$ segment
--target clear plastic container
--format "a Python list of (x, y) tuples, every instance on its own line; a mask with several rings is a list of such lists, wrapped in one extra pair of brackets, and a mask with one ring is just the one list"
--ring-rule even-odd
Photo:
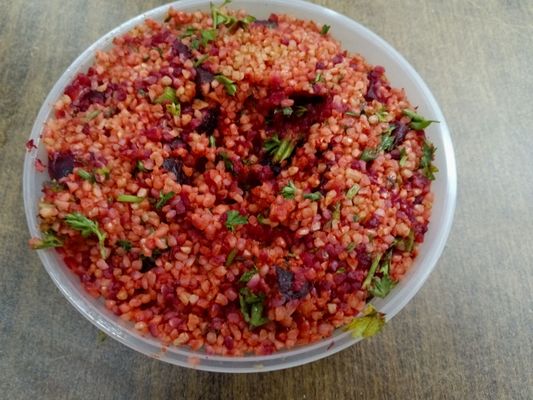
[[(389, 319), (398, 313), (419, 290), (433, 269), (444, 248), (452, 223), (456, 200), (457, 183), (455, 158), (449, 131), (443, 115), (434, 97), (420, 76), (400, 54), (381, 38), (363, 26), (346, 17), (326, 8), (299, 0), (236, 0), (231, 3), (231, 8), (242, 8), (258, 18), (267, 18), (272, 13), (284, 13), (332, 26), (330, 33), (349, 51), (361, 53), (369, 63), (383, 65), (393, 86), (404, 88), (412, 104), (418, 105), (421, 114), (441, 122), (427, 128), (426, 133), (438, 149), (435, 162), (440, 171), (432, 187), (435, 197), (431, 222), (418, 256), (408, 274), (385, 299), (377, 299), (371, 303)], [(208, 355), (201, 351), (193, 351), (185, 347), (163, 347), (160, 342), (149, 336), (143, 337), (132, 326), (106, 310), (102, 301), (93, 300), (83, 289), (78, 278), (67, 269), (60, 257), (52, 250), (39, 250), (38, 254), (45, 268), (58, 288), (73, 306), (91, 322), (110, 336), (131, 348), (147, 355), (176, 365), (210, 371), (240, 373), (268, 371), (293, 367), (329, 356), (358, 342), (347, 332), (338, 329), (332, 337), (313, 344), (279, 352), (266, 356), (229, 357)], [(170, 6), (183, 11), (209, 10), (209, 0), (184, 0), (157, 8), (131, 19), (105, 35), (83, 52), (62, 75), (47, 97), (36, 119), (31, 136), (38, 149), (27, 154), (24, 161), (23, 191), (26, 215), (31, 236), (40, 236), (38, 225), (38, 203), (43, 182), (48, 179), (47, 173), (37, 173), (34, 167), (35, 159), (46, 160), (45, 150), (40, 142), (40, 136), (45, 121), (52, 115), (53, 105), (76, 74), (87, 69), (93, 61), (95, 50), (110, 48), (113, 38), (123, 34), (147, 18), (162, 20)]]

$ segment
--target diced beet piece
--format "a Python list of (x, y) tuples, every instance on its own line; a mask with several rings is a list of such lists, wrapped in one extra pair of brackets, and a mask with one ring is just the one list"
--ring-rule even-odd
[(392, 132), (392, 135), (394, 138), (393, 146), (396, 147), (402, 144), (405, 139), (405, 137), (409, 130), (409, 126), (407, 125), (402, 123), (398, 123)]
[(185, 183), (188, 181), (187, 176), (183, 173), (182, 166), (183, 168), (183, 163), (180, 159), (174, 158), (171, 157), (164, 160), (162, 165), (165, 170), (174, 174), (178, 183)]
[(374, 229), (378, 227), (380, 222), (380, 218), (376, 215), (374, 213), (371, 218), (366, 221), (362, 224), (365, 228), (370, 229)]
[(383, 86), (382, 81), (382, 77), (385, 71), (383, 67), (377, 66), (372, 70), (367, 75), (369, 82), (367, 93), (365, 96), (365, 101), (370, 101), (374, 100), (383, 101), (378, 95), (378, 91), (381, 86)]
[(26, 145), (26, 149), (28, 152), (32, 150), (37, 148), (38, 147), (34, 144), (34, 140), (32, 139), (31, 139), (27, 141), (25, 147)]
[(148, 139), (152, 141), (159, 142), (162, 140), (162, 134), (161, 129), (160, 129), (156, 127), (152, 127), (147, 129), (142, 132)]
[(366, 249), (365, 245), (361, 243), (356, 249), (357, 253), (358, 267), (359, 268), (363, 270), (368, 270), (370, 267), (372, 263), (372, 259), (370, 254), (366, 251)]
[(343, 55), (341, 54), (336, 54), (332, 59), (333, 64), (335, 65), (341, 63), (344, 59)]
[(268, 20), (257, 20), (255, 21), (254, 21), (253, 25), (264, 26), (268, 28), (273, 29), (277, 28), (278, 26), (277, 22), (272, 21)]
[(68, 175), (73, 171), (75, 164), (74, 155), (69, 151), (67, 152), (56, 152), (49, 154), (48, 159), (48, 170), (49, 174), (52, 179), (58, 180)]
[(73, 103), (73, 106), (77, 108), (78, 110), (83, 112), (87, 110), (92, 104), (99, 104), (103, 105), (106, 101), (106, 97), (104, 93), (94, 90), (90, 90), (81, 95), (78, 100)]
[(294, 273), (292, 272), (276, 266), (276, 273), (277, 281), (280, 292), (286, 299), (291, 300), (299, 299), (305, 297), (309, 292), (310, 286), (308, 281), (299, 281), (295, 282)]
[(324, 62), (320, 61), (318, 61), (315, 66), (315, 69), (324, 69), (326, 66)]
[(209, 108), (204, 112), (202, 120), (200, 124), (197, 128), (197, 133), (205, 133), (210, 136), (217, 127), (220, 111), (217, 107), (212, 107), (214, 108)]
[(187, 45), (184, 44), (181, 40), (177, 39), (173, 42), (172, 47), (172, 53), (171, 53), (173, 57), (178, 57), (183, 60), (191, 59), (192, 58), (192, 54), (190, 50)]

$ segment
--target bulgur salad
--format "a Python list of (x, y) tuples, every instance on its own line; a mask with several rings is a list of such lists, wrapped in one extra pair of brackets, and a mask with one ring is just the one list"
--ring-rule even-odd
[(355, 335), (368, 336), (380, 330), (384, 316), (366, 304), (374, 297), (385, 297), (410, 268), (428, 226), (433, 199), (430, 187), (437, 171), (432, 162), (436, 150), (423, 131), (431, 122), (418, 114), (401, 89), (391, 87), (383, 67), (369, 65), (361, 55), (347, 53), (331, 35), (335, 28), (277, 13), (261, 21), (243, 11), (229, 10), (226, 3), (211, 6), (211, 12), (189, 13), (170, 9), (164, 22), (148, 20), (114, 41), (109, 51), (97, 51), (91, 68), (75, 77), (54, 106), (54, 116), (47, 121), (41, 139), (49, 160), (36, 162), (36, 170), (50, 174), (39, 205), (41, 237), (29, 240), (34, 249), (54, 248), (90, 295), (104, 302), (108, 310), (132, 324), (142, 335), (151, 335), (163, 343), (221, 355), (267, 354), (327, 338), (338, 328), (350, 329)]

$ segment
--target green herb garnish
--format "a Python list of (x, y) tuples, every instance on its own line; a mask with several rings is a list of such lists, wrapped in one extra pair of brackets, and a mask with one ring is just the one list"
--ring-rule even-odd
[(234, 96), (237, 90), (237, 86), (235, 82), (223, 75), (220, 74), (215, 76), (215, 78), (219, 83), (223, 84), (225, 88), (227, 93), (231, 96)]
[(415, 130), (423, 130), (428, 127), (431, 123), (439, 123), (439, 121), (433, 120), (428, 120), (414, 111), (409, 109), (404, 109), (403, 114), (407, 116), (411, 119), (410, 127)]
[(197, 28), (191, 27), (187, 27), (184, 32), (184, 33), (181, 34), (180, 38), (184, 38), (189, 37), (193, 35), (197, 32)]
[(319, 201), (322, 196), (322, 194), (321, 193), (317, 191), (318, 192), (307, 193), (302, 196), (306, 199), (309, 199), (313, 201)]
[(360, 115), (354, 111), (348, 111), (344, 113), (346, 114), (345, 115), (351, 116), (353, 117), (357, 117)]
[(294, 142), (287, 138), (280, 140), (277, 134), (276, 134), (264, 142), (264, 148), (268, 154), (272, 155), (272, 161), (275, 163), (280, 163), (285, 160), (289, 158), (294, 150), (295, 146)]
[(353, 222), (357, 222), (356, 223), (360, 221), (360, 216), (358, 214), (354, 214), (352, 218)]
[(172, 115), (178, 117), (181, 115), (181, 104), (179, 103), (169, 103), (171, 104), (166, 104), (166, 110)]
[(360, 158), (361, 160), (367, 162), (372, 161), (376, 159), (378, 155), (378, 151), (376, 149), (370, 148), (365, 148), (360, 156)]
[(123, 194), (122, 194), (117, 196), (117, 201), (127, 203), (138, 203), (142, 202), (145, 198), (143, 197), (133, 195)]
[(173, 88), (169, 87), (165, 87), (165, 88), (162, 94), (154, 100), (155, 105), (156, 104), (162, 104), (173, 103), (177, 102), (176, 92)]
[(102, 167), (101, 167), (94, 170), (95, 174), (102, 176), (106, 179), (109, 179), (110, 175), (110, 169), (106, 166)]
[(401, 251), (410, 252), (413, 250), (414, 246), (415, 237), (413, 229), (412, 231), (411, 229), (407, 238), (398, 239), (396, 245), (397, 248)]
[(106, 234), (99, 229), (98, 223), (91, 220), (86, 217), (82, 214), (78, 213), (70, 213), (65, 218), (65, 222), (72, 228), (79, 231), (83, 237), (87, 237), (91, 234), (95, 234), (98, 239), (100, 249), (100, 253), (102, 258), (106, 258), (106, 253), (104, 245)]
[(32, 243), (32, 248), (35, 249), (43, 249), (61, 247), (63, 246), (63, 241), (58, 238), (53, 231), (45, 231), (47, 232), (42, 232), (42, 237), (37, 243), (33, 244)]
[(92, 120), (97, 117), (100, 113), (102, 111), (98, 110), (94, 110), (88, 113), (87, 113), (84, 119), (85, 122), (88, 122)]
[(95, 180), (94, 175), (90, 173), (83, 169), (79, 168), (76, 173), (77, 173), (78, 176), (84, 180), (91, 182), (94, 182)]
[(322, 35), (326, 35), (329, 31), (331, 27), (330, 25), (324, 24), (321, 29), (321, 32), (320, 32)]
[(225, 225), (227, 229), (233, 232), (235, 229), (237, 225), (242, 225), (247, 224), (248, 220), (247, 216), (242, 216), (238, 211), (234, 210), (227, 211)]
[(205, 46), (210, 42), (214, 41), (216, 39), (217, 35), (217, 31), (214, 29), (207, 29), (201, 31), (201, 43), (204, 47)]
[(237, 248), (233, 248), (228, 254), (225, 262), (225, 266), (228, 267), (232, 264), (238, 252), (238, 250)]
[(323, 77), (321, 73), (318, 73), (315, 77), (313, 81), (314, 84), (316, 84), (322, 81), (323, 81)]
[(265, 324), (269, 322), (268, 318), (263, 316), (264, 307), (263, 303), (265, 299), (265, 295), (262, 293), (258, 295), (254, 294), (249, 288), (246, 287), (241, 289), (239, 293), (239, 297), (240, 309), (243, 316), (244, 320), (248, 323), (253, 327), (257, 327)]
[(339, 203), (335, 204), (334, 209), (332, 213), (332, 217), (331, 219), (333, 222), (341, 220), (340, 219), (340, 215), (341, 217), (340, 209), (341, 205), (342, 204)]
[(379, 265), (382, 256), (381, 254), (377, 256), (376, 257), (372, 264), (364, 281), (363, 282), (362, 287), (363, 289), (367, 289), (370, 285), (374, 276), (375, 273)]
[(348, 331), (350, 331), (353, 337), (369, 337), (373, 336), (378, 333), (382, 329), (385, 324), (384, 314), (377, 311), (373, 306), (369, 304), (364, 308), (362, 316), (354, 318), (345, 328)]
[(230, 172), (231, 172), (234, 170), (232, 161), (231, 160), (228, 154), (224, 152), (221, 152), (220, 155), (224, 163), (225, 169)]
[(144, 165), (141, 160), (137, 160), (135, 168), (136, 171), (143, 172), (148, 172), (151, 171), (144, 167)]
[(436, 149), (432, 143), (425, 141), (423, 145), (423, 154), (420, 162), (420, 166), (422, 170), (423, 175), (430, 180), (434, 180), (435, 176), (434, 174), (438, 172), (438, 168), (433, 165), (432, 163)]
[(360, 186), (357, 184), (355, 184), (347, 191), (346, 196), (347, 199), (351, 200), (356, 196), (360, 189)]
[(195, 61), (194, 66), (195, 67), (197, 67), (204, 63), (209, 57), (209, 55), (207, 54), (205, 55), (204, 55)]
[(298, 105), (300, 106), (296, 106), (295, 110), (295, 114), (297, 117), (301, 117), (309, 110), (304, 106)]
[(386, 122), (388, 116), (388, 112), (387, 112), (385, 107), (381, 107), (375, 114), (377, 117), (379, 122)]
[(216, 141), (214, 136), (212, 135), (210, 135), (209, 138), (209, 143), (210, 147), (211, 147), (215, 148), (216, 146)]
[(284, 198), (289, 199), (294, 199), (296, 193), (296, 189), (297, 190), (292, 181), (288, 181), (290, 182), (285, 186), (282, 188), (281, 193)]
[(352, 242), (348, 244), (346, 248), (346, 251), (349, 252), (353, 251), (355, 249), (356, 245), (354, 242)]
[(117, 245), (127, 251), (130, 251), (132, 248), (132, 243), (126, 240), (118, 240), (117, 243)]
[(165, 193), (167, 194), (160, 193), (160, 197), (156, 204), (156, 209), (161, 209), (169, 200), (175, 196), (175, 193), (171, 191), (172, 192)]
[(246, 284), (250, 281), (253, 276), (259, 272), (255, 268), (251, 270), (243, 273), (241, 276), (239, 280), (239, 283), (243, 283)]
[(400, 151), (400, 156), (399, 165), (400, 167), (404, 167), (408, 159), (408, 156), (406, 151), (405, 148), (401, 148)]

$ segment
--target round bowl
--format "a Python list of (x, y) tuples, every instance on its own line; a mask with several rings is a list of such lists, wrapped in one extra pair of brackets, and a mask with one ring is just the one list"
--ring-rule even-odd
[[(455, 206), (457, 185), (455, 158), (449, 131), (443, 115), (434, 97), (422, 79), (410, 64), (393, 48), (381, 38), (363, 26), (344, 16), (326, 8), (299, 0), (236, 0), (231, 3), (231, 8), (242, 8), (258, 18), (267, 18), (272, 12), (289, 14), (332, 26), (331, 34), (340, 41), (346, 50), (362, 54), (369, 63), (384, 66), (393, 87), (404, 87), (411, 103), (418, 106), (421, 114), (441, 122), (427, 128), (426, 133), (438, 149), (435, 162), (440, 171), (432, 185), (435, 197), (431, 219), (424, 243), (419, 247), (419, 254), (410, 270), (404, 278), (386, 298), (371, 301), (373, 305), (390, 319), (400, 311), (419, 290), (433, 269), (444, 248), (452, 223)], [(166, 347), (159, 341), (151, 337), (143, 337), (133, 327), (108, 311), (102, 302), (90, 297), (83, 289), (78, 278), (64, 264), (54, 250), (39, 250), (38, 254), (47, 272), (68, 301), (85, 317), (108, 335), (131, 348), (151, 357), (180, 366), (218, 372), (253, 372), (277, 370), (296, 366), (326, 357), (350, 346), (360, 340), (352, 337), (349, 332), (338, 329), (333, 336), (312, 344), (278, 352), (267, 356), (226, 357), (210, 355), (183, 347)], [(37, 149), (26, 154), (24, 165), (23, 190), (26, 218), (32, 237), (39, 236), (38, 206), (42, 185), (48, 178), (47, 173), (37, 173), (34, 166), (36, 159), (46, 160), (46, 152), (39, 138), (45, 122), (52, 114), (53, 105), (76, 74), (87, 69), (92, 62), (95, 51), (111, 47), (113, 38), (122, 35), (148, 18), (162, 20), (169, 7), (186, 11), (209, 10), (209, 0), (184, 0), (159, 7), (129, 20), (105, 35), (83, 52), (63, 74), (51, 90), (39, 112), (32, 130), (31, 136)]]

